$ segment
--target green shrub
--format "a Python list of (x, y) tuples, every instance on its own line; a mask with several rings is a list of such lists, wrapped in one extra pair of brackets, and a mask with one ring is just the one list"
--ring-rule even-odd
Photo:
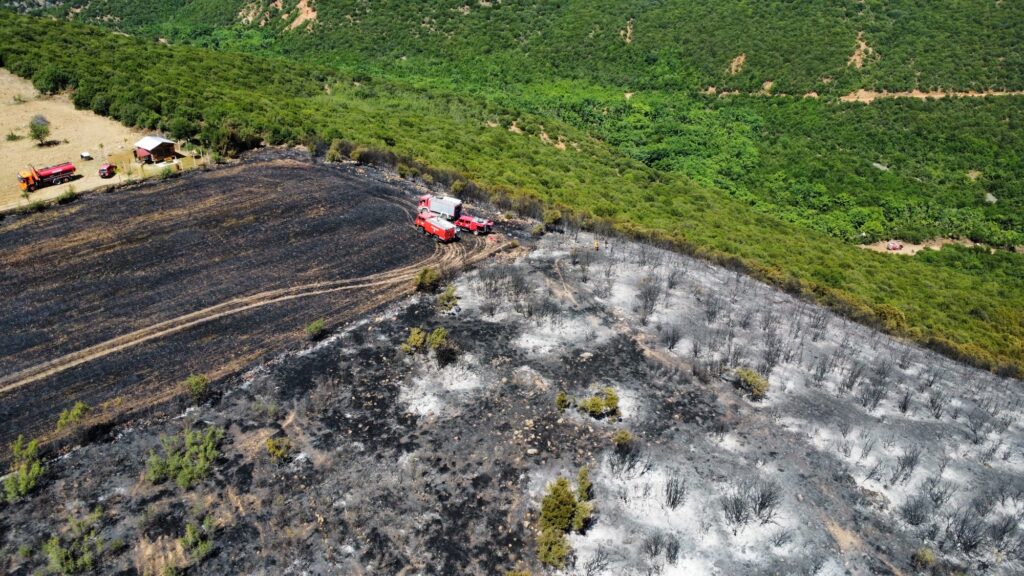
[(321, 318), (314, 321), (307, 325), (305, 329), (308, 337), (311, 341), (319, 340), (326, 332), (325, 320)]
[(6, 138), (6, 140), (9, 142), (17, 141), (22, 139), (24, 137), (11, 130), (7, 133)]
[(430, 349), (437, 350), (448, 344), (448, 331), (443, 327), (437, 327), (431, 332), (427, 338), (427, 343)]
[(208, 476), (213, 463), (219, 455), (218, 445), (223, 435), (222, 428), (210, 427), (204, 431), (186, 430), (181, 435), (169, 436), (161, 436), (162, 456), (158, 454), (156, 450), (152, 450), (146, 464), (146, 478), (156, 485), (172, 478), (182, 489), (187, 489)]
[(578, 401), (577, 404), (578, 409), (594, 418), (615, 417), (619, 415), (619, 399), (615, 390), (611, 387), (605, 387), (593, 396)]
[(612, 440), (614, 446), (618, 449), (630, 446), (635, 441), (634, 435), (628, 430), (624, 429), (620, 429), (613, 435)]
[(169, 179), (175, 175), (174, 171), (171, 167), (167, 166), (162, 169), (158, 175), (161, 180), (165, 180)]
[(81, 401), (77, 401), (72, 408), (63, 410), (59, 416), (57, 424), (57, 430), (61, 431), (66, 428), (78, 424), (89, 409), (88, 405)]
[(292, 446), (290, 439), (287, 436), (277, 438), (273, 437), (267, 439), (266, 444), (267, 451), (270, 456), (276, 460), (280, 460), (286, 457), (291, 452)]
[(9, 473), (4, 480), (5, 491), (8, 502), (13, 502), (23, 497), (33, 490), (44, 472), (41, 461), (38, 456), (38, 442), (33, 440), (26, 443), (23, 435), (19, 435), (15, 442), (10, 445), (11, 455), (11, 461)]
[(352, 153), (354, 146), (351, 142), (339, 139), (333, 139), (325, 156), (326, 161), (331, 162), (340, 162)]
[(758, 401), (765, 398), (769, 389), (769, 383), (767, 379), (754, 371), (744, 368), (740, 368), (735, 371), (740, 387), (747, 392), (752, 400)]
[(589, 478), (589, 470), (584, 466), (577, 475), (577, 493), (573, 494), (569, 480), (563, 477), (559, 477), (547, 487), (547, 491), (542, 500), (539, 522), (540, 532), (537, 542), (538, 546), (538, 557), (542, 563), (558, 568), (563, 567), (570, 548), (565, 535), (570, 529), (579, 532), (586, 528), (594, 512), (594, 504), (590, 499), (591, 484)]
[(563, 390), (560, 390), (556, 397), (556, 408), (561, 412), (565, 412), (563, 411), (571, 405), (571, 401), (567, 393)]
[(102, 510), (98, 508), (81, 520), (69, 519), (68, 531), (71, 538), (65, 546), (60, 537), (55, 535), (43, 544), (42, 550), (48, 561), (48, 569), (52, 572), (63, 574), (76, 574), (90, 572), (94, 570), (97, 557), (104, 551), (105, 544), (99, 534), (99, 527), (102, 516)]
[(184, 536), (178, 541), (186, 551), (191, 559), (196, 563), (209, 555), (213, 548), (213, 540), (212, 535), (215, 528), (212, 516), (207, 516), (203, 521), (202, 525), (198, 526), (190, 522), (186, 523)]
[(24, 544), (18, 547), (18, 555), (22, 558), (26, 559), (31, 557), (32, 553), (32, 549), (28, 544)]
[(408, 354), (422, 350), (427, 340), (427, 335), (425, 331), (418, 327), (410, 328), (409, 335), (406, 340), (401, 346), (402, 351)]
[(546, 226), (554, 226), (562, 222), (562, 215), (560, 211), (556, 209), (550, 209), (544, 211), (543, 221)]
[(548, 486), (548, 490), (542, 501), (540, 520), (541, 530), (552, 529), (564, 532), (568, 530), (571, 525), (572, 519), (575, 513), (576, 499), (572, 492), (569, 480), (563, 477), (559, 477)]
[(442, 312), (447, 312), (453, 309), (457, 302), (456, 289), (454, 285), (449, 284), (443, 292), (437, 296), (437, 308)]
[(556, 568), (564, 568), (565, 560), (570, 551), (569, 543), (564, 533), (556, 530), (542, 530), (537, 540), (538, 552), (538, 559), (543, 563)]
[(589, 468), (585, 466), (578, 471), (577, 480), (577, 488), (576, 492), (578, 499), (582, 502), (589, 501), (592, 496), (592, 483), (589, 477)]
[(198, 403), (204, 399), (208, 393), (209, 389), (209, 379), (204, 375), (196, 374), (192, 374), (183, 381), (183, 386), (185, 390), (191, 397), (193, 401)]
[(921, 547), (913, 553), (911, 560), (914, 567), (920, 569), (927, 569), (933, 567), (937, 561), (935, 553), (930, 547)]
[(431, 292), (436, 291), (440, 284), (441, 276), (434, 268), (427, 267), (420, 270), (415, 279), (415, 287), (417, 291)]
[(541, 223), (538, 223), (531, 228), (531, 235), (535, 237), (540, 237), (544, 235), (545, 229), (545, 225)]
[(572, 522), (572, 529), (576, 532), (582, 532), (589, 524), (594, 508), (594, 503), (590, 501), (581, 501), (576, 505)]

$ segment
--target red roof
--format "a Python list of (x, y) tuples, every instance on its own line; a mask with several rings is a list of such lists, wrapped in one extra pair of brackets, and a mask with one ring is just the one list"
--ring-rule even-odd
[(137, 157), (145, 157), (150, 156), (150, 152), (142, 148), (136, 148), (136, 149), (135, 153)]

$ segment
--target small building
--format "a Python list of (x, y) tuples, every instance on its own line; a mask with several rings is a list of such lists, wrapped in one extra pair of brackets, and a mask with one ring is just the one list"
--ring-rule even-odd
[(177, 155), (174, 142), (158, 136), (150, 136), (142, 137), (134, 146), (134, 154), (137, 160), (144, 163), (155, 162), (161, 162), (169, 159), (171, 160), (176, 159)]

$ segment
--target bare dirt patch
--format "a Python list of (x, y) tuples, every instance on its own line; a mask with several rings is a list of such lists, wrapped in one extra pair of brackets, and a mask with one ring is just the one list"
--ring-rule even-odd
[(634, 32), (634, 19), (630, 18), (627, 23), (625, 28), (619, 31), (620, 36), (626, 44), (631, 44), (633, 40)]
[(858, 33), (856, 41), (857, 45), (855, 51), (849, 58), (847, 66), (852, 66), (860, 70), (865, 64), (866, 59), (873, 57), (875, 54), (874, 50), (867, 44), (863, 37), (863, 33), (862, 31)]
[[(22, 198), (16, 174), (30, 165), (40, 168), (69, 161), (74, 163), (81, 177), (69, 184), (47, 187), (30, 194), (30, 201), (55, 198), (72, 186), (79, 192), (110, 184), (98, 176), (97, 167), (112, 154), (128, 152), (142, 133), (86, 110), (77, 110), (66, 95), (43, 96), (36, 91), (30, 82), (15, 75), (4, 69), (0, 69), (0, 133), (6, 135), (12, 132), (23, 137), (15, 141), (0, 140), (0, 165), (5, 170), (0, 176), (0, 210), (9, 209), (28, 202)], [(51, 132), (50, 139), (56, 141), (56, 145), (41, 147), (28, 137), (28, 124), (35, 115), (42, 115), (50, 122)], [(84, 151), (90, 152), (96, 160), (80, 161), (79, 154)]]
[(303, 25), (303, 24), (307, 24), (307, 30), (311, 30), (312, 25), (317, 19), (317, 13), (314, 7), (310, 6), (310, 0), (300, 0), (296, 7), (297, 15), (295, 19), (288, 27), (289, 30), (294, 30)]
[[(941, 238), (931, 240), (918, 244), (907, 242), (900, 240), (881, 241), (870, 244), (860, 245), (860, 247), (868, 250), (885, 253), (905, 255), (913, 255), (925, 249), (938, 250), (947, 245), (958, 245), (968, 247), (974, 247), (980, 245), (968, 239)], [(890, 250), (889, 245), (893, 241), (903, 246), (896, 250)]]
[(999, 90), (979, 91), (923, 91), (919, 90), (890, 92), (860, 89), (839, 98), (844, 102), (855, 102), (869, 104), (879, 99), (912, 98), (920, 100), (950, 98), (973, 98), (1019, 96), (1024, 95), (1024, 90), (1012, 91)]
[(742, 71), (746, 60), (746, 53), (741, 53), (732, 60), (729, 67), (729, 73), (734, 76)]

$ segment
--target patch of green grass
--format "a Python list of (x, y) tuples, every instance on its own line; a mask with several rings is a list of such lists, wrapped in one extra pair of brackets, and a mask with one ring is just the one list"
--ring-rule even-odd
[(209, 476), (214, 462), (220, 454), (218, 445), (223, 435), (223, 428), (211, 427), (204, 431), (194, 430), (186, 430), (176, 436), (161, 436), (161, 455), (156, 450), (152, 450), (146, 463), (146, 478), (155, 485), (172, 479), (183, 489), (188, 489)]
[(4, 479), (4, 485), (7, 501), (13, 503), (30, 493), (36, 486), (44, 471), (41, 460), (38, 456), (38, 440), (33, 440), (26, 442), (23, 435), (19, 435), (17, 439), (10, 445), (11, 459), (8, 475)]
[(326, 332), (326, 327), (324, 319), (321, 318), (314, 321), (307, 325), (305, 329), (308, 338), (312, 341), (318, 340), (324, 336)]

